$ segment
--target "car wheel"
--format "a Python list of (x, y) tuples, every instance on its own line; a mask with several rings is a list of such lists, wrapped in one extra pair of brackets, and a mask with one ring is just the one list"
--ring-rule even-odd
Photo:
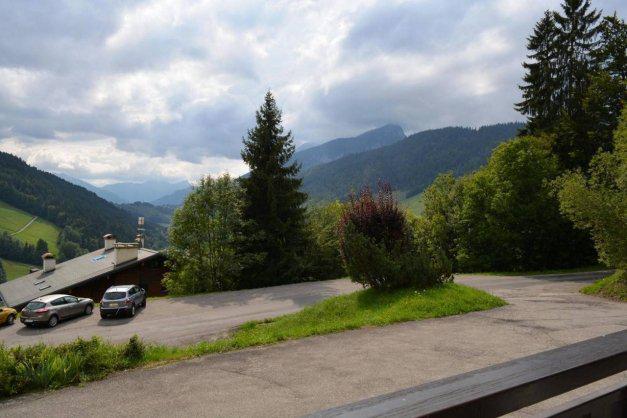
[(6, 320), (7, 325), (13, 325), (15, 320), (15, 315), (12, 314), (8, 316), (7, 321)]
[(100, 314), (100, 315), (102, 319), (107, 319), (108, 317), (109, 316), (103, 313)]
[(134, 317), (136, 313), (136, 309), (134, 304), (133, 304), (130, 311), (129, 310), (129, 315), (130, 317)]
[(49, 320), (48, 322), (48, 326), (51, 328), (55, 327), (58, 323), (58, 318), (56, 315), (52, 315)]
[(144, 298), (141, 304), (141, 307), (144, 308), (145, 308), (147, 303), (146, 298)]
[(85, 307), (84, 314), (87, 315), (91, 315), (93, 311), (93, 306), (90, 304), (89, 304)]

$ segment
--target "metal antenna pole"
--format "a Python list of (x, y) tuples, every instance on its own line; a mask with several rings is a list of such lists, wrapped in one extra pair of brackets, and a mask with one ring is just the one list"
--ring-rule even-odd
[(137, 237), (139, 238), (139, 241), (142, 248), (144, 248), (145, 237), (144, 218), (145, 217), (138, 217)]

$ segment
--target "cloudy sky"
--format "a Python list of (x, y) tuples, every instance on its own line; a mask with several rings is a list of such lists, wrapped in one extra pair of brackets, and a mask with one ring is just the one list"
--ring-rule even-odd
[[(254, 123), (254, 113), (268, 88), (274, 92), (284, 114), (284, 125), (293, 131), (297, 144), (351, 135), (388, 123), (399, 123), (408, 133), (451, 125), (475, 126), (522, 119), (511, 107), (519, 98), (518, 88), (525, 54), (525, 38), (545, 9), (559, 8), (559, 1), (540, 0), (288, 1), (195, 1), (173, 0), (141, 1), (40, 1), (0, 2), (0, 150), (8, 151), (45, 170), (61, 171), (96, 184), (151, 178), (195, 180), (202, 175), (227, 171), (236, 176), (247, 170), (239, 157), (241, 138)], [(625, 16), (627, 7), (619, 0), (592, 0), (595, 7)]]

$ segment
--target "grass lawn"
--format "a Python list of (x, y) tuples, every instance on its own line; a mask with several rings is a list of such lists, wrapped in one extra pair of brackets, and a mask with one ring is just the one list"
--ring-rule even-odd
[(615, 273), (597, 281), (596, 282), (581, 289), (581, 292), (588, 295), (594, 295), (620, 301), (627, 302), (627, 272), (623, 270), (617, 270)]
[(4, 259), (2, 259), (2, 263), (4, 268), (7, 275), (7, 279), (10, 280), (25, 275), (29, 273), (30, 266), (29, 265)]
[(582, 267), (577, 268), (565, 269), (544, 270), (536, 271), (518, 271), (496, 272), (485, 272), (463, 273), (458, 274), (472, 274), (483, 275), (506, 276), (523, 276), (549, 274), (562, 274), (582, 272), (590, 272), (602, 270), (607, 270), (607, 267), (603, 265), (596, 265), (592, 266)]
[[(330, 298), (310, 306), (298, 312), (266, 320), (245, 323), (229, 336), (212, 342), (204, 342), (182, 347), (175, 347), (151, 344), (144, 346), (140, 343), (111, 344), (96, 338), (89, 341), (79, 340), (73, 343), (48, 347), (41, 345), (26, 351), (22, 348), (7, 349), (0, 346), (0, 366), (4, 363), (4, 369), (11, 372), (4, 378), (5, 386), (0, 381), (0, 397), (5, 397), (36, 389), (50, 389), (101, 378), (116, 370), (190, 358), (213, 353), (221, 353), (250, 347), (370, 326), (381, 326), (399, 322), (441, 317), (496, 308), (506, 304), (503, 300), (482, 291), (464, 286), (451, 283), (421, 291), (410, 289), (382, 292), (369, 289)], [(41, 368), (31, 370), (29, 365), (40, 362), (42, 358), (46, 358)], [(37, 361), (25, 358), (24, 353), (35, 356)]]
[(316, 335), (326, 334), (369, 326), (381, 326), (399, 322), (441, 317), (495, 308), (506, 304), (503, 300), (482, 291), (465, 286), (450, 283), (439, 287), (422, 291), (407, 289), (385, 292), (379, 292), (369, 289), (330, 298), (317, 303), (298, 312), (263, 321), (254, 321), (244, 324), (229, 337), (212, 342), (204, 342), (181, 348), (175, 347), (153, 346), (148, 349), (147, 360), (158, 361), (192, 357), (205, 354), (229, 351), (253, 346), (264, 345)]
[[(19, 240), (35, 245), (39, 238), (44, 239), (48, 244), (49, 250), (56, 255), (58, 254), (57, 243), (57, 239), (61, 229), (49, 222), (38, 217), (27, 229), (13, 236)], [(27, 224), (34, 216), (26, 212), (20, 210), (0, 201), (0, 232), (6, 231), (11, 234), (19, 230)]]

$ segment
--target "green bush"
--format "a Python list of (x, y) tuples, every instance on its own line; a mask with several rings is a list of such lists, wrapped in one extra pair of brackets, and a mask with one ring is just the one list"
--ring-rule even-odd
[(545, 138), (529, 137), (520, 137), (497, 146), (486, 166), (475, 172), (456, 180), (449, 174), (441, 175), (424, 193), (424, 220), (433, 239), (438, 241), (449, 257), (454, 259), (456, 271), (521, 271), (572, 268), (594, 264), (596, 255), (588, 233), (574, 229), (573, 224), (560, 213), (558, 200), (552, 183), (560, 174), (557, 158), (550, 152)]
[(129, 341), (125, 346), (123, 351), (123, 355), (126, 360), (130, 362), (139, 362), (144, 358), (146, 350), (145, 344), (143, 342), (137, 335), (133, 335)]
[(557, 183), (560, 188), (559, 192), (560, 206), (562, 213), (574, 222), (577, 227), (591, 232), (600, 259), (604, 264), (622, 269), (627, 269), (627, 110), (624, 109), (619, 126), (614, 135), (614, 152), (599, 152), (592, 160), (587, 175), (580, 171), (570, 172), (561, 177)]
[(40, 389), (51, 389), (102, 378), (113, 371), (120, 370), (137, 365), (144, 360), (145, 348), (143, 342), (135, 335), (126, 345), (120, 346), (108, 343), (97, 337), (87, 340), (80, 338), (72, 342), (55, 346), (48, 346), (41, 344), (25, 347), (18, 346), (10, 349), (0, 344), (0, 398)]
[(322, 280), (343, 277), (346, 273), (343, 266), (339, 250), (339, 233), (338, 229), (343, 207), (339, 200), (328, 204), (308, 208), (306, 219), (306, 229), (310, 241), (304, 262), (305, 266), (305, 270), (310, 278), (316, 280)]
[(450, 280), (451, 274), (451, 267), (444, 253), (427, 239), (422, 239), (407, 219), (405, 213), (400, 210), (389, 185), (381, 184), (376, 199), (368, 188), (364, 188), (357, 199), (352, 195), (342, 215), (340, 226), (340, 248), (345, 267), (352, 280), (369, 287), (383, 289), (407, 287), (427, 287)]

